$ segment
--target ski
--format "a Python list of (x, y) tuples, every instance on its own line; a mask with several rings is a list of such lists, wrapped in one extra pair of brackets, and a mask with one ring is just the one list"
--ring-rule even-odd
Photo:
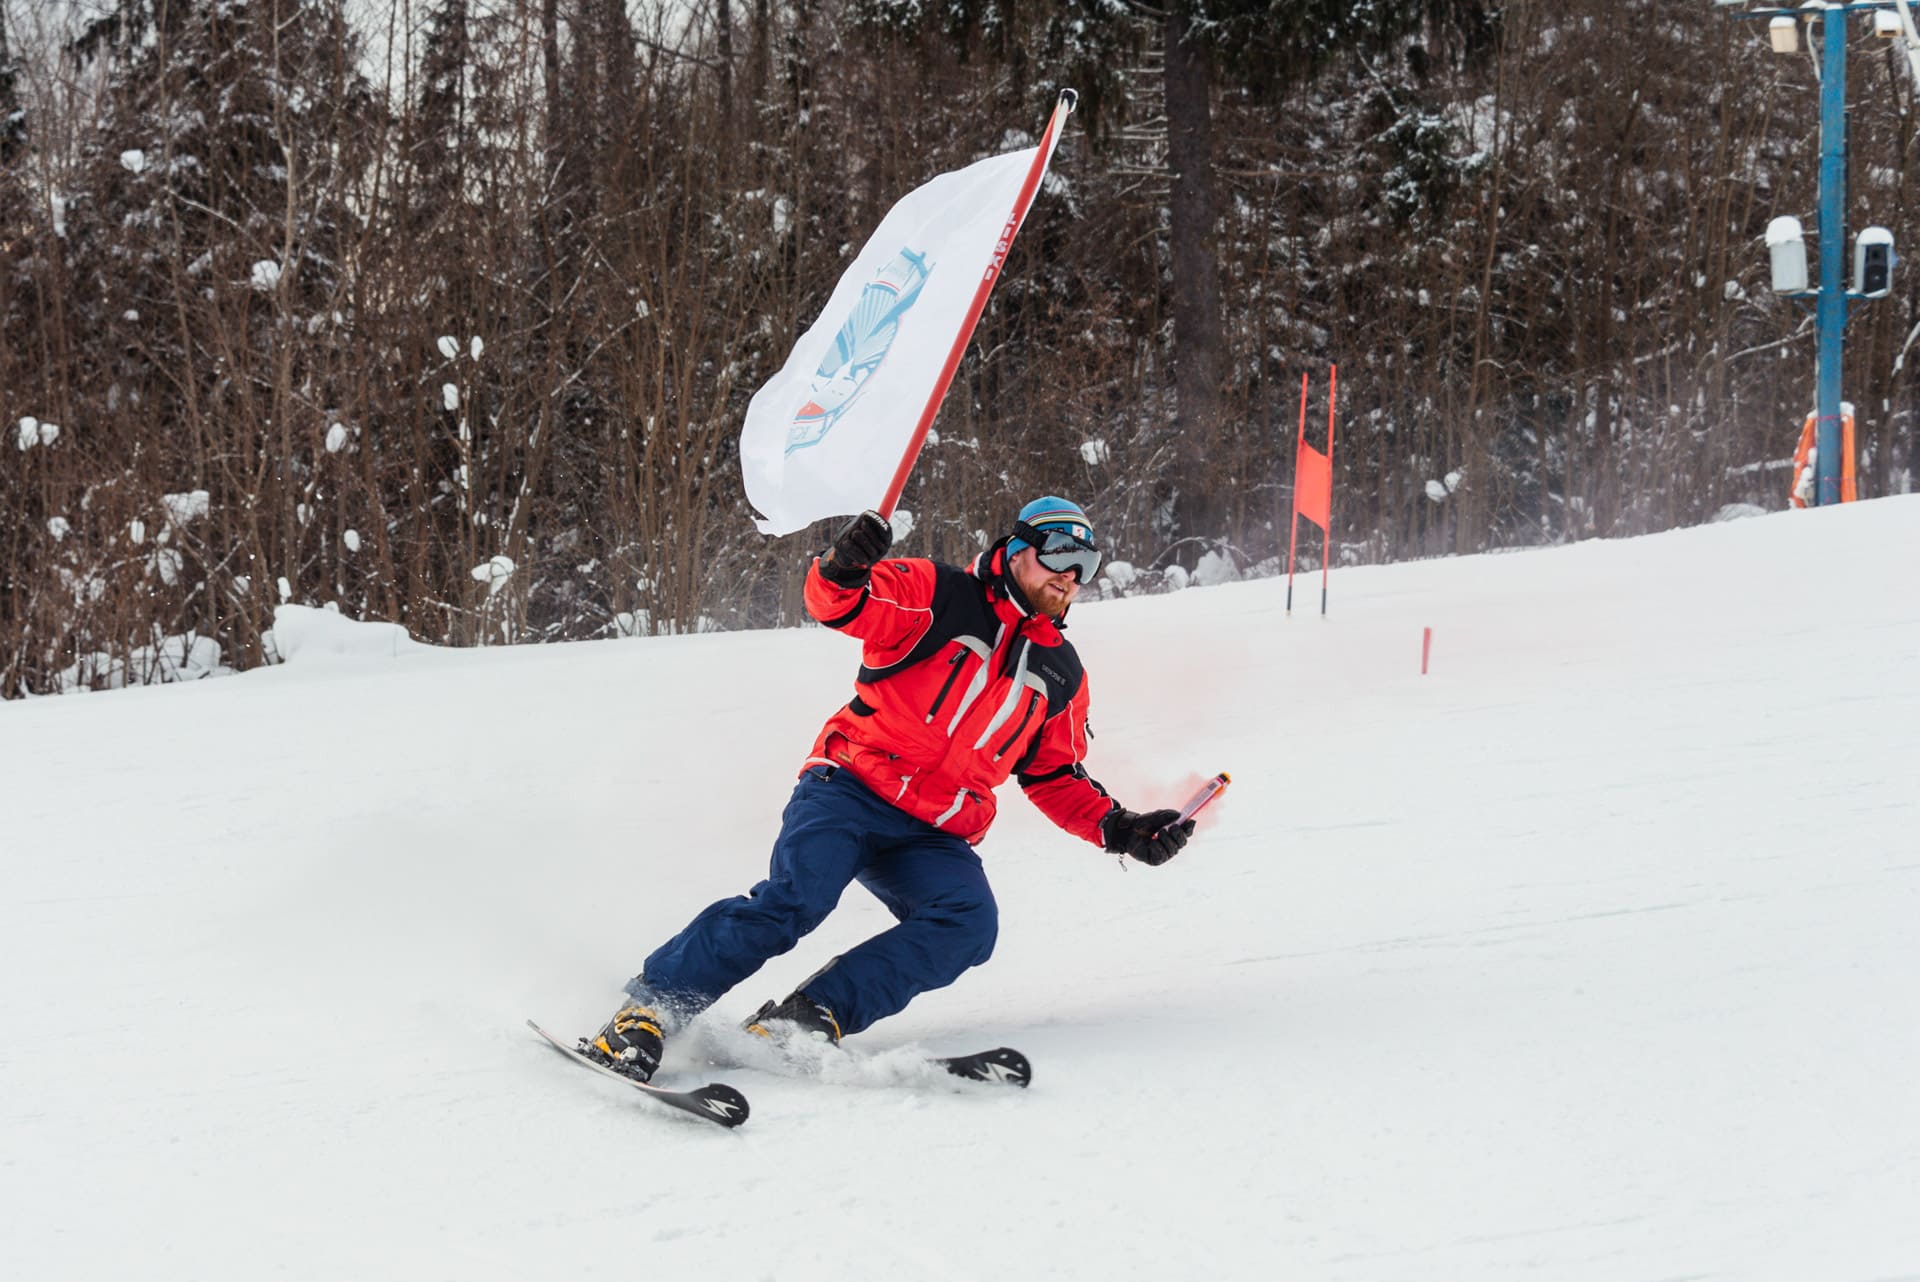
[(651, 1100), (691, 1116), (728, 1128), (737, 1127), (747, 1120), (749, 1109), (746, 1098), (736, 1089), (722, 1083), (710, 1083), (688, 1091), (676, 1091), (626, 1076), (586, 1055), (576, 1046), (570, 1046), (529, 1018), (527, 1025), (553, 1048), (582, 1066), (637, 1089)]
[(1031, 1083), (1031, 1066), (1027, 1057), (1016, 1049), (1002, 1048), (961, 1056), (935, 1058), (930, 1062), (952, 1075), (976, 1082), (1025, 1088)]
[(761, 1071), (836, 1085), (886, 1088), (925, 1086), (951, 1077), (982, 1085), (1024, 1087), (1031, 1083), (1031, 1062), (1019, 1051), (1005, 1047), (957, 1056), (930, 1055), (909, 1046), (875, 1052), (803, 1037), (781, 1044), (739, 1031), (701, 1030), (701, 1041), (692, 1048), (695, 1055), (715, 1068)]

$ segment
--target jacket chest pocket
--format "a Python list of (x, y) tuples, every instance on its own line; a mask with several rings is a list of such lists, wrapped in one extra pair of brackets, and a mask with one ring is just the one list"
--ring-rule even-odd
[(992, 655), (992, 646), (981, 640), (965, 635), (954, 638), (954, 652), (946, 662), (946, 671), (924, 716), (924, 723), (930, 725), (945, 711), (951, 710), (951, 724), (946, 728), (950, 735), (988, 683), (986, 665)]
[(1029, 726), (1036, 710), (1044, 700), (1040, 692), (1029, 689), (1026, 694), (1023, 710), (1013, 729), (994, 749), (992, 755), (994, 760), (999, 760), (1012, 748), (1021, 741)]
[(965, 646), (956, 644), (955, 652), (947, 662), (948, 671), (925, 715), (925, 723), (931, 724), (951, 694), (963, 670), (965, 660), (970, 652)]

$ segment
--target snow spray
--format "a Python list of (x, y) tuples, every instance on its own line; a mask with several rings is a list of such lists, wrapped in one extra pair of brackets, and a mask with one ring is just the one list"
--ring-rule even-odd
[(1230, 776), (1223, 771), (1206, 781), (1188, 801), (1182, 809), (1176, 822), (1183, 822), (1192, 818), (1222, 792), (1230, 782)]

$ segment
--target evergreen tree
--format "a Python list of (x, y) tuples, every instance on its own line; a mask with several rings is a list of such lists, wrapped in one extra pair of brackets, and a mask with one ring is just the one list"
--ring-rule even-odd
[[(339, 0), (171, 0), (151, 7), (127, 0), (109, 26), (85, 31), (75, 52), (108, 59), (105, 110), (68, 218), (77, 329), (87, 334), (86, 415), (103, 444), (124, 459), (159, 458), (144, 471), (165, 486), (211, 493), (207, 537), (226, 544), (215, 560), (232, 579), (219, 585), (193, 577), (189, 545), (170, 548), (153, 590), (210, 632), (234, 595), (246, 602), (237, 642), (250, 649), (265, 624), (275, 579), (298, 579), (311, 512), (310, 459), (325, 430), (330, 345), (353, 323), (347, 293), (361, 218), (354, 208), (378, 130), (376, 103), (357, 67), (358, 47)], [(125, 510), (158, 530), (167, 523), (156, 493), (124, 498)]]
[(472, 149), (475, 110), (470, 83), (474, 74), (473, 21), (468, 0), (431, 0), (422, 34), (421, 83), (417, 111), (408, 117), (409, 126), (418, 131), (407, 146), (412, 168), (417, 176), (410, 194), (424, 217), (430, 218), (464, 204), (467, 197), (467, 165)]
[[(27, 263), (32, 232), (26, 184), (20, 179), (18, 160), (23, 157), (27, 143), (26, 118), (17, 93), (18, 69), (12, 58), (7, 35), (5, 6), (0, 4), (0, 387), (23, 388), (28, 365), (16, 355), (29, 330), (25, 296), (31, 284)], [(36, 527), (46, 519), (22, 467), (0, 470), (0, 508), (10, 515), (0, 526), (0, 699), (19, 693), (26, 659), (27, 617), (35, 594), (29, 568), (37, 544), (44, 536)]]
[(0, 173), (10, 172), (11, 165), (24, 148), (27, 134), (26, 114), (18, 93), (19, 68), (10, 51), (4, 6), (0, 4)]
[(1215, 97), (1229, 90), (1270, 105), (1312, 80), (1339, 57), (1364, 57), (1406, 42), (1424, 26), (1448, 49), (1472, 56), (1489, 48), (1491, 18), (1485, 0), (1429, 0), (1425, 6), (1361, 0), (1170, 0), (1164, 5), (1165, 89), (1172, 185), (1168, 229), (1171, 256), (1174, 330), (1173, 360), (1184, 465), (1171, 533), (1208, 542), (1228, 534), (1227, 496), (1217, 484), (1207, 485), (1208, 459), (1220, 457), (1231, 394), (1219, 268), (1218, 226), (1224, 188), (1214, 156), (1213, 119)]

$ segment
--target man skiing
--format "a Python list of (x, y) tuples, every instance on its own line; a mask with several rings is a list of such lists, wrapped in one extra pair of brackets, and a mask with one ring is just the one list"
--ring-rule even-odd
[(762, 1005), (747, 1028), (778, 1040), (807, 1035), (837, 1043), (989, 959), (997, 932), (997, 906), (974, 848), (996, 815), (994, 789), (1012, 775), (1044, 814), (1068, 832), (1149, 865), (1161, 865), (1185, 845), (1195, 825), (1168, 808), (1139, 815), (1120, 806), (1086, 772), (1088, 688), (1079, 658), (1061, 634), (1068, 609), (1101, 560), (1088, 516), (1076, 504), (1050, 495), (1023, 506), (1010, 532), (963, 570), (924, 559), (885, 559), (893, 537), (888, 523), (873, 511), (851, 520), (810, 568), (803, 596), (813, 618), (864, 643), (853, 699), (825, 722), (785, 811), (767, 877), (746, 894), (714, 903), (650, 956), (625, 990), (629, 998), (584, 1049), (630, 1077), (648, 1081), (659, 1064), (664, 1038), (818, 926), (856, 879), (890, 909), (898, 924), (834, 959), (783, 1000)]

